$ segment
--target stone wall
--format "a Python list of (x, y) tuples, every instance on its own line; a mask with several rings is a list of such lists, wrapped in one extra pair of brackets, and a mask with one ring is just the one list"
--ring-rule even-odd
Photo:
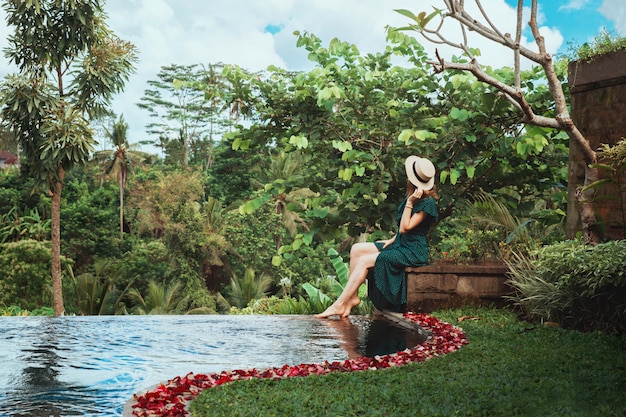
[(488, 305), (493, 304), (501, 307), (505, 302), (504, 296), (512, 290), (506, 284), (508, 268), (504, 264), (496, 263), (469, 265), (458, 265), (446, 263), (407, 268), (407, 310), (417, 312), (429, 312), (440, 309), (461, 307), (465, 305)]
[[(568, 80), (571, 96), (571, 116), (577, 127), (589, 141), (592, 149), (596, 150), (603, 144), (614, 145), (626, 136), (626, 49), (602, 56), (589, 63), (571, 62), (568, 68)], [(604, 223), (605, 238), (616, 240), (624, 238), (624, 211), (626, 207), (626, 196), (623, 185), (621, 191), (617, 185), (607, 185), (598, 191), (596, 211)], [(570, 141), (568, 192), (567, 235), (570, 239), (581, 229), (579, 215), (575, 197), (575, 190), (584, 184), (585, 174), (585, 166), (578, 146)]]

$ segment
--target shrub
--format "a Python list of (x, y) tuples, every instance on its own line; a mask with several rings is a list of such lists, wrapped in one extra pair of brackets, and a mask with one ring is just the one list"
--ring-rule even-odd
[(626, 37), (620, 37), (617, 33), (606, 30), (602, 30), (591, 42), (585, 43), (577, 48), (571, 45), (570, 46), (570, 55), (574, 55), (569, 59), (584, 62), (592, 62), (596, 57), (613, 52), (626, 49)]
[(557, 322), (565, 326), (585, 330), (601, 330), (609, 332), (622, 333), (626, 330), (626, 241), (613, 241), (591, 246), (578, 241), (566, 241), (541, 248), (525, 256), (517, 255), (508, 262), (511, 273), (509, 283), (515, 291), (510, 298), (524, 309), (529, 318)]
[[(22, 240), (18, 242), (0, 244), (0, 294), (0, 305), (11, 306), (18, 306), (24, 309), (33, 310), (50, 305), (51, 299), (51, 252), (50, 243), (31, 240)], [(66, 258), (62, 258), (62, 267), (66, 270), (70, 264)]]
[(280, 215), (276, 214), (270, 205), (266, 204), (251, 214), (241, 214), (237, 211), (231, 211), (225, 214), (225, 226), (224, 236), (232, 246), (234, 251), (229, 254), (229, 260), (232, 267), (232, 274), (236, 276), (243, 276), (247, 268), (251, 268), (257, 273), (266, 275), (277, 281), (282, 277), (291, 275), (283, 268), (278, 268), (273, 266), (271, 261), (277, 250), (277, 242), (281, 242), (288, 236), (282, 223)]
[(24, 310), (18, 306), (10, 306), (8, 307), (0, 307), (0, 316), (54, 316), (54, 311), (52, 307), (43, 307), (36, 309), (32, 311)]

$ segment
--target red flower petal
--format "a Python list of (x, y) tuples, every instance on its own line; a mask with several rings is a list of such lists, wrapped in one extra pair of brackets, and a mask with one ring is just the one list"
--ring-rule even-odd
[(426, 314), (407, 312), (404, 317), (415, 322), (428, 331), (432, 332), (432, 337), (421, 345), (388, 355), (372, 357), (361, 357), (338, 362), (315, 364), (286, 365), (276, 368), (270, 368), (259, 371), (255, 369), (226, 371), (211, 375), (189, 373), (183, 377), (178, 376), (172, 379), (165, 384), (160, 384), (151, 391), (147, 392), (140, 396), (134, 395), (136, 402), (133, 406), (133, 415), (140, 417), (189, 417), (185, 405), (198, 395), (204, 389), (241, 379), (259, 378), (274, 379), (305, 376), (313, 374), (321, 375), (332, 372), (343, 372), (382, 369), (406, 364), (412, 362), (420, 362), (430, 358), (453, 352), (469, 342), (461, 329), (444, 322)]

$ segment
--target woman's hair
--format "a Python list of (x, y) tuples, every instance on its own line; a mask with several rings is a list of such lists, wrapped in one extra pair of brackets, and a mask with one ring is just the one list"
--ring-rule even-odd
[[(436, 200), (438, 201), (439, 200), (439, 196), (436, 190), (436, 186), (433, 186), (433, 188), (429, 190), (424, 190), (422, 198), (432, 197)], [(406, 191), (406, 195), (408, 196), (412, 194), (416, 189), (417, 187), (409, 181), (407, 181)]]

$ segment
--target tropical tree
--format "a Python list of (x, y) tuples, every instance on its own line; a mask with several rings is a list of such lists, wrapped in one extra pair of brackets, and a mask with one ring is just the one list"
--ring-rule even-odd
[(119, 220), (119, 205), (117, 198), (119, 191), (115, 183), (99, 184), (98, 178), (101, 174), (100, 168), (88, 164), (76, 168), (69, 172), (65, 179), (60, 217), (62, 225), (61, 237), (63, 254), (74, 261), (73, 272), (77, 275), (87, 272), (93, 272), (93, 267), (96, 260), (102, 258), (118, 258), (124, 249), (120, 242), (119, 232), (117, 227)]
[(72, 277), (76, 294), (76, 304), (80, 314), (87, 315), (98, 315), (113, 314), (119, 312), (126, 313), (125, 308), (121, 302), (122, 297), (128, 288), (120, 293), (115, 286), (116, 275), (120, 273), (120, 268), (112, 268), (111, 262), (107, 260), (97, 260), (94, 265), (94, 273), (86, 272)]
[[(406, 184), (403, 161), (411, 154), (425, 155), (435, 162), (439, 173), (440, 220), (450, 216), (458, 203), (463, 201), (471, 190), (497, 191), (500, 197), (521, 210), (538, 198), (545, 199), (557, 189), (562, 189), (567, 163), (566, 135), (554, 136), (554, 141), (546, 145), (543, 130), (526, 132), (511, 114), (508, 102), (481, 83), (462, 73), (438, 77), (428, 71), (427, 56), (422, 46), (403, 32), (390, 33), (394, 45), (381, 53), (362, 56), (354, 45), (334, 39), (326, 46), (312, 34), (299, 34), (298, 45), (306, 48), (316, 68), (308, 72), (296, 74), (270, 67), (268, 73), (250, 80), (254, 93), (242, 98), (255, 109), (254, 122), (226, 136), (234, 149), (263, 152), (269, 149), (294, 155), (303, 154), (302, 169), (285, 181), (282, 177), (265, 185), (263, 194), (246, 203), (243, 208), (246, 212), (262, 206), (263, 202), (300, 190), (309, 189), (317, 194), (306, 199), (303, 207), (291, 206), (312, 230), (298, 234), (291, 244), (283, 245), (279, 252), (283, 255), (313, 241), (311, 234), (326, 241), (362, 238), (387, 238), (395, 229), (395, 209), (403, 197)], [(543, 102), (546, 93), (536, 86), (543, 85), (540, 73), (530, 71), (527, 87), (537, 102)], [(396, 54), (408, 55), (413, 67), (394, 66), (391, 59)], [(504, 76), (511, 77), (514, 71), (500, 71)]]
[(207, 169), (207, 182), (206, 191), (208, 195), (219, 200), (222, 205), (226, 207), (242, 204), (248, 200), (253, 193), (255, 188), (252, 182), (257, 173), (254, 171), (258, 168), (267, 167), (268, 158), (262, 153), (255, 150), (250, 150), (246, 151), (233, 149), (233, 139), (225, 137), (214, 148), (212, 165)]
[(137, 289), (131, 288), (128, 293), (131, 299), (135, 300), (136, 304), (134, 311), (139, 314), (170, 314), (179, 313), (187, 301), (183, 293), (183, 289), (184, 285), (178, 280), (172, 280), (169, 284), (164, 281), (160, 283), (153, 280), (149, 280), (146, 293), (142, 295)]
[(147, 161), (151, 156), (147, 153), (132, 149), (127, 140), (128, 125), (124, 120), (123, 115), (120, 115), (119, 119), (115, 122), (110, 130), (105, 128), (106, 135), (113, 145), (115, 149), (98, 151), (94, 153), (94, 159), (103, 163), (103, 174), (115, 176), (119, 186), (120, 212), (119, 216), (120, 220), (120, 238), (123, 239), (124, 227), (124, 191), (130, 170), (132, 164), (142, 161)]
[[(190, 296), (190, 303), (192, 308), (207, 306), (213, 300), (208, 295), (207, 285), (212, 270), (216, 267), (222, 267), (231, 246), (215, 225), (210, 224), (209, 220), (216, 212), (203, 205), (204, 195), (201, 172), (186, 170), (182, 171), (164, 172), (160, 171), (150, 174), (153, 178), (140, 176), (133, 177), (133, 185), (128, 195), (127, 213), (130, 221), (136, 223), (135, 231), (138, 237), (143, 236), (159, 238), (167, 249), (167, 254), (172, 274), (183, 283), (186, 294)], [(215, 220), (221, 221), (215, 216)]]
[(288, 195), (295, 190), (308, 188), (319, 195), (310, 199), (305, 214), (312, 230), (325, 229), (329, 234), (327, 240), (344, 233), (343, 227), (347, 226), (351, 235), (374, 231), (381, 225), (386, 231), (392, 228), (393, 220), (385, 218), (378, 224), (381, 212), (392, 212), (400, 198), (405, 184), (395, 188), (391, 183), (402, 182), (396, 177), (401, 161), (413, 151), (397, 140), (403, 127), (415, 126), (432, 114), (433, 109), (426, 91), (433, 91), (436, 86), (426, 72), (417, 68), (410, 71), (392, 66), (390, 62), (393, 51), (362, 57), (355, 46), (335, 39), (326, 48), (315, 35), (301, 34), (298, 39), (298, 45), (306, 48), (316, 67), (307, 73), (291, 73), (271, 66), (267, 75), (249, 80), (255, 86), (254, 93), (242, 99), (256, 109), (255, 122), (249, 127), (243, 127), (229, 135), (235, 149), (252, 149), (275, 148), (280, 152), (306, 155), (304, 169), (287, 181), (281, 178), (265, 186), (265, 191), (275, 198), (283, 194)]
[[(524, 46), (522, 41), (524, 1), (517, 1), (517, 18), (514, 34), (504, 33), (497, 27), (480, 0), (476, 0), (475, 15), (466, 7), (463, 0), (442, 0), (443, 7), (431, 13), (422, 12), (417, 15), (407, 10), (396, 10), (412, 21), (410, 25), (398, 29), (417, 32), (430, 42), (455, 48), (462, 53), (463, 59), (446, 60), (437, 53), (436, 59), (428, 61), (437, 73), (445, 71), (464, 71), (472, 74), (478, 80), (495, 88), (517, 113), (519, 122), (531, 126), (564, 131), (570, 139), (580, 150), (585, 163), (585, 186), (594, 183), (599, 180), (599, 172), (596, 166), (597, 154), (583, 134), (574, 123), (569, 112), (567, 100), (557, 68), (550, 53), (548, 53), (544, 39), (539, 30), (537, 20), (538, 0), (530, 1), (530, 17), (528, 23), (535, 41), (537, 50)], [(514, 64), (514, 78), (504, 79), (488, 72), (480, 63), (479, 53), (469, 44), (467, 34), (470, 31), (511, 50)], [(552, 97), (553, 111), (548, 115), (537, 109), (523, 88), (529, 80), (524, 79), (522, 69), (522, 58), (528, 59), (539, 66), (545, 74), (547, 86)], [(588, 243), (598, 243), (601, 237), (593, 202), (594, 188), (586, 187), (578, 190), (577, 195), (584, 238)], [(456, 21), (459, 25), (463, 39), (449, 39), (443, 29), (449, 20)], [(526, 142), (536, 146), (537, 140), (542, 141), (546, 139), (528, 137)], [(438, 20), (437, 25), (432, 24)]]
[(105, 113), (114, 94), (122, 90), (136, 60), (135, 47), (115, 36), (106, 25), (105, 14), (100, 0), (75, 0), (67, 3), (54, 0), (36, 0), (32, 1), (8, 0), (3, 5), (7, 14), (7, 22), (14, 30), (5, 49), (7, 58), (18, 67), (18, 74), (8, 76), (2, 84), (1, 91), (2, 116), (18, 139), (31, 176), (51, 195), (53, 307), (56, 315), (64, 314), (60, 259), (60, 212), (61, 194), (66, 173), (75, 166), (86, 163), (95, 143), (88, 119)]
[[(222, 64), (210, 65), (206, 67), (199, 65), (184, 66), (174, 64), (169, 66), (163, 66), (157, 75), (158, 79), (148, 81), (150, 89), (146, 90), (138, 106), (148, 111), (153, 121), (146, 126), (148, 133), (158, 136), (157, 146), (163, 147), (169, 157), (185, 166), (189, 165), (191, 159), (203, 160), (206, 165), (210, 165), (211, 149), (215, 135), (222, 131), (221, 121), (224, 111), (223, 96), (223, 85), (220, 75)], [(199, 90), (191, 86), (196, 82), (202, 82), (206, 89)]]
[[(253, 184), (263, 190), (266, 184), (271, 185), (279, 183), (297, 182), (299, 173), (305, 165), (303, 156), (293, 153), (287, 153), (281, 151), (277, 153), (269, 156), (269, 166), (257, 165), (251, 170), (258, 175), (252, 179)], [(297, 188), (292, 191), (278, 193), (274, 198), (275, 213), (281, 215), (286, 228), (292, 236), (295, 236), (299, 228), (310, 232), (309, 227), (301, 217), (298, 212), (304, 212), (306, 205), (306, 199), (316, 196), (316, 193), (307, 188)], [(242, 211), (246, 212), (248, 207), (254, 208), (254, 203), (250, 206), (243, 206)], [(276, 244), (280, 247), (279, 239)]]
[(252, 301), (266, 297), (274, 281), (268, 276), (264, 274), (256, 275), (254, 270), (251, 268), (246, 268), (244, 275), (241, 277), (233, 276), (229, 285), (227, 299), (231, 305), (240, 308), (244, 308)]

